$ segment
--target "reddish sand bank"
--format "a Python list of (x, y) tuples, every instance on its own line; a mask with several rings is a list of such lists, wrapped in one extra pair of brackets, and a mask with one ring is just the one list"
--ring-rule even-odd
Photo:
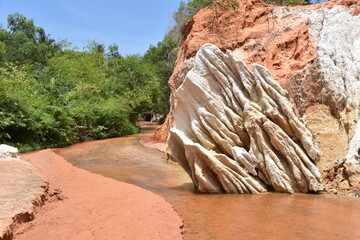
[(44, 239), (48, 240), (71, 239), (81, 240), (86, 239), (94, 239), (98, 240), (107, 239), (182, 239), (181, 231), (182, 222), (169, 203), (159, 196), (135, 186), (93, 174), (73, 166), (51, 150), (44, 150), (22, 156), (25, 158), (29, 158), (32, 164), (37, 167), (50, 182), (50, 192), (55, 192), (56, 200), (47, 203), (32, 222), (24, 224), (15, 231), (15, 239)]

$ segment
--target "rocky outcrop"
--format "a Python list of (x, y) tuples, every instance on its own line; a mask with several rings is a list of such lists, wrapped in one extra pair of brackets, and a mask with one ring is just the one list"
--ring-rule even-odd
[[(318, 76), (312, 81), (320, 90), (317, 95), (317, 102), (328, 106), (331, 114), (334, 118), (338, 119), (339, 125), (332, 128), (338, 129), (337, 134), (341, 135), (344, 131), (348, 139), (343, 146), (336, 146), (335, 148), (346, 148), (345, 154), (327, 160), (323, 157), (320, 167), (327, 161), (331, 161), (327, 168), (323, 169), (324, 177), (328, 183), (328, 189), (333, 192), (342, 191), (358, 191), (360, 184), (360, 163), (359, 159), (360, 141), (358, 120), (360, 119), (359, 110), (359, 105), (360, 93), (359, 89), (360, 79), (360, 32), (357, 26), (360, 26), (359, 6), (359, 2), (349, 1), (337, 1), (343, 5), (326, 7), (317, 9), (275, 9), (274, 14), (281, 19), (286, 18), (295, 14), (311, 21), (309, 27), (312, 38), (311, 41), (315, 43), (317, 56), (314, 68), (317, 68)], [(327, 155), (329, 151), (334, 151), (334, 148), (323, 150), (323, 156)], [(331, 138), (322, 140), (321, 144), (326, 145)], [(319, 129), (313, 128), (315, 135)], [(323, 128), (327, 125), (324, 121)], [(349, 6), (344, 9), (344, 5)]]
[[(8, 157), (0, 160), (0, 240), (6, 240), (13, 239), (13, 231), (21, 224), (33, 220), (35, 215), (41, 208), (44, 204), (47, 196), (48, 185), (44, 180), (42, 176), (36, 168), (32, 164), (25, 160), (20, 158), (10, 158)], [(9, 145), (5, 149), (9, 150)]]
[[(359, 156), (360, 140), (359, 114), (360, 50), (360, 33), (358, 29), (360, 25), (360, 2), (353, 0), (334, 0), (319, 4), (304, 6), (275, 6), (266, 4), (259, 0), (243, 0), (239, 9), (234, 12), (224, 12), (207, 9), (200, 10), (187, 25), (186, 33), (179, 49), (177, 64), (169, 82), (173, 94), (171, 95), (172, 108), (167, 120), (167, 125), (161, 129), (168, 131), (174, 124), (175, 107), (179, 99), (175, 93), (179, 87), (183, 84), (185, 77), (195, 65), (195, 55), (204, 43), (210, 43), (219, 47), (223, 53), (230, 49), (232, 55), (242, 60), (247, 67), (255, 74), (258, 69), (252, 68), (253, 63), (259, 64), (268, 69), (272, 76), (288, 93), (288, 97), (295, 105), (295, 110), (315, 138), (319, 146), (319, 159), (316, 164), (325, 183), (325, 188), (328, 192), (347, 193), (352, 194), (360, 188), (360, 160)], [(338, 143), (331, 139), (339, 139)], [(162, 136), (167, 136), (164, 130)]]
[(2, 144), (0, 146), (0, 161), (1, 159), (14, 158), (18, 158), (18, 149), (14, 147), (8, 145)]
[(319, 191), (323, 190), (320, 173), (311, 160), (316, 160), (319, 156), (317, 147), (310, 132), (296, 114), (292, 103), (287, 97), (287, 93), (271, 76), (268, 70), (257, 64), (253, 65), (254, 73), (229, 51), (225, 54), (215, 46), (210, 44), (205, 44), (197, 54), (195, 61), (195, 66), (187, 75), (175, 94), (177, 100), (175, 108), (175, 127), (171, 129), (168, 143), (174, 159), (182, 165), (192, 178), (195, 185), (201, 192), (225, 193), (256, 193), (272, 189), (279, 192), (298, 192)]

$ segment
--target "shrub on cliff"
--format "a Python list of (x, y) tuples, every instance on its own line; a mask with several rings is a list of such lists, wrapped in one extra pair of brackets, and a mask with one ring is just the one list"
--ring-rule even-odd
[(263, 0), (264, 2), (276, 5), (306, 5), (311, 4), (311, 1), (309, 0)]

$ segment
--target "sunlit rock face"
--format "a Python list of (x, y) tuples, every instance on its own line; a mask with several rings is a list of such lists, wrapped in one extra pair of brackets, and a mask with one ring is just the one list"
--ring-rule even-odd
[[(337, 120), (338, 124), (330, 127), (327, 122), (318, 117), (316, 121), (307, 122), (313, 133), (317, 135), (320, 146), (320, 161), (318, 165), (326, 182), (326, 188), (328, 192), (337, 193), (348, 193), (357, 195), (360, 187), (360, 76), (360, 1), (329, 1), (329, 6), (314, 9), (280, 8), (275, 9), (273, 13), (281, 20), (290, 18), (296, 14), (309, 22), (309, 30), (311, 34), (311, 40), (316, 46), (316, 59), (315, 64), (318, 74), (312, 82), (315, 89), (319, 89), (317, 94), (318, 102), (329, 107), (332, 116)], [(306, 118), (314, 119), (322, 111), (307, 110)], [(347, 135), (345, 141), (336, 141), (339, 135)], [(326, 138), (322, 133), (323, 129), (328, 132)], [(343, 5), (333, 5), (338, 2)], [(333, 137), (328, 133), (333, 131)]]
[(323, 190), (323, 186), (320, 174), (314, 163), (319, 157), (319, 151), (311, 133), (298, 116), (293, 104), (289, 99), (285, 90), (271, 76), (270, 72), (265, 68), (257, 64), (253, 65), (254, 72), (248, 68), (245, 63), (235, 57), (230, 50), (224, 53), (214, 45), (206, 44), (197, 53), (195, 59), (195, 65), (187, 74), (184, 80), (175, 93), (176, 102), (174, 115), (175, 125), (170, 131), (168, 142), (172, 158), (179, 163), (188, 173), (197, 189), (202, 192), (219, 193), (257, 193), (271, 190), (290, 193), (297, 192), (317, 192)]
[[(171, 89), (171, 110), (164, 125), (158, 129), (159, 136), (156, 140), (165, 141), (169, 135), (169, 129), (175, 126), (175, 107), (177, 103), (177, 90), (182, 84), (187, 74), (195, 66), (195, 55), (205, 43), (209, 42), (217, 46), (223, 51), (230, 50), (234, 56), (242, 60), (250, 69), (253, 63), (260, 64), (270, 71), (273, 78), (289, 93), (288, 97), (294, 104), (301, 118), (316, 139), (319, 150), (319, 159), (316, 163), (325, 185), (325, 192), (341, 195), (358, 196), (360, 191), (360, 55), (360, 0), (332, 0), (321, 3), (302, 6), (278, 6), (267, 4), (259, 0), (242, 0), (239, 9), (231, 13), (219, 11), (215, 12), (209, 8), (201, 9), (187, 24), (184, 38), (179, 48), (178, 57), (174, 71), (168, 83)], [(171, 154), (168, 150), (169, 159), (176, 159)]]

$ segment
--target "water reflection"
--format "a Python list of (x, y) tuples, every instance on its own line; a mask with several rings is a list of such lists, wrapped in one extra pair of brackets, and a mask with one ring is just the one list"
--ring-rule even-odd
[(186, 230), (185, 239), (320, 239), (360, 239), (360, 201), (356, 199), (344, 199), (321, 195), (297, 194), (292, 195), (271, 193), (256, 195), (213, 195), (196, 193), (190, 179), (178, 165), (165, 164), (165, 157), (160, 151), (144, 147), (139, 143), (140, 139), (151, 136), (153, 132), (154, 125), (148, 125), (147, 130), (139, 134), (126, 137), (82, 143), (65, 148), (56, 150), (56, 152), (75, 165), (101, 175), (134, 184), (149, 190), (162, 196), (173, 205), (175, 209), (184, 221)]

